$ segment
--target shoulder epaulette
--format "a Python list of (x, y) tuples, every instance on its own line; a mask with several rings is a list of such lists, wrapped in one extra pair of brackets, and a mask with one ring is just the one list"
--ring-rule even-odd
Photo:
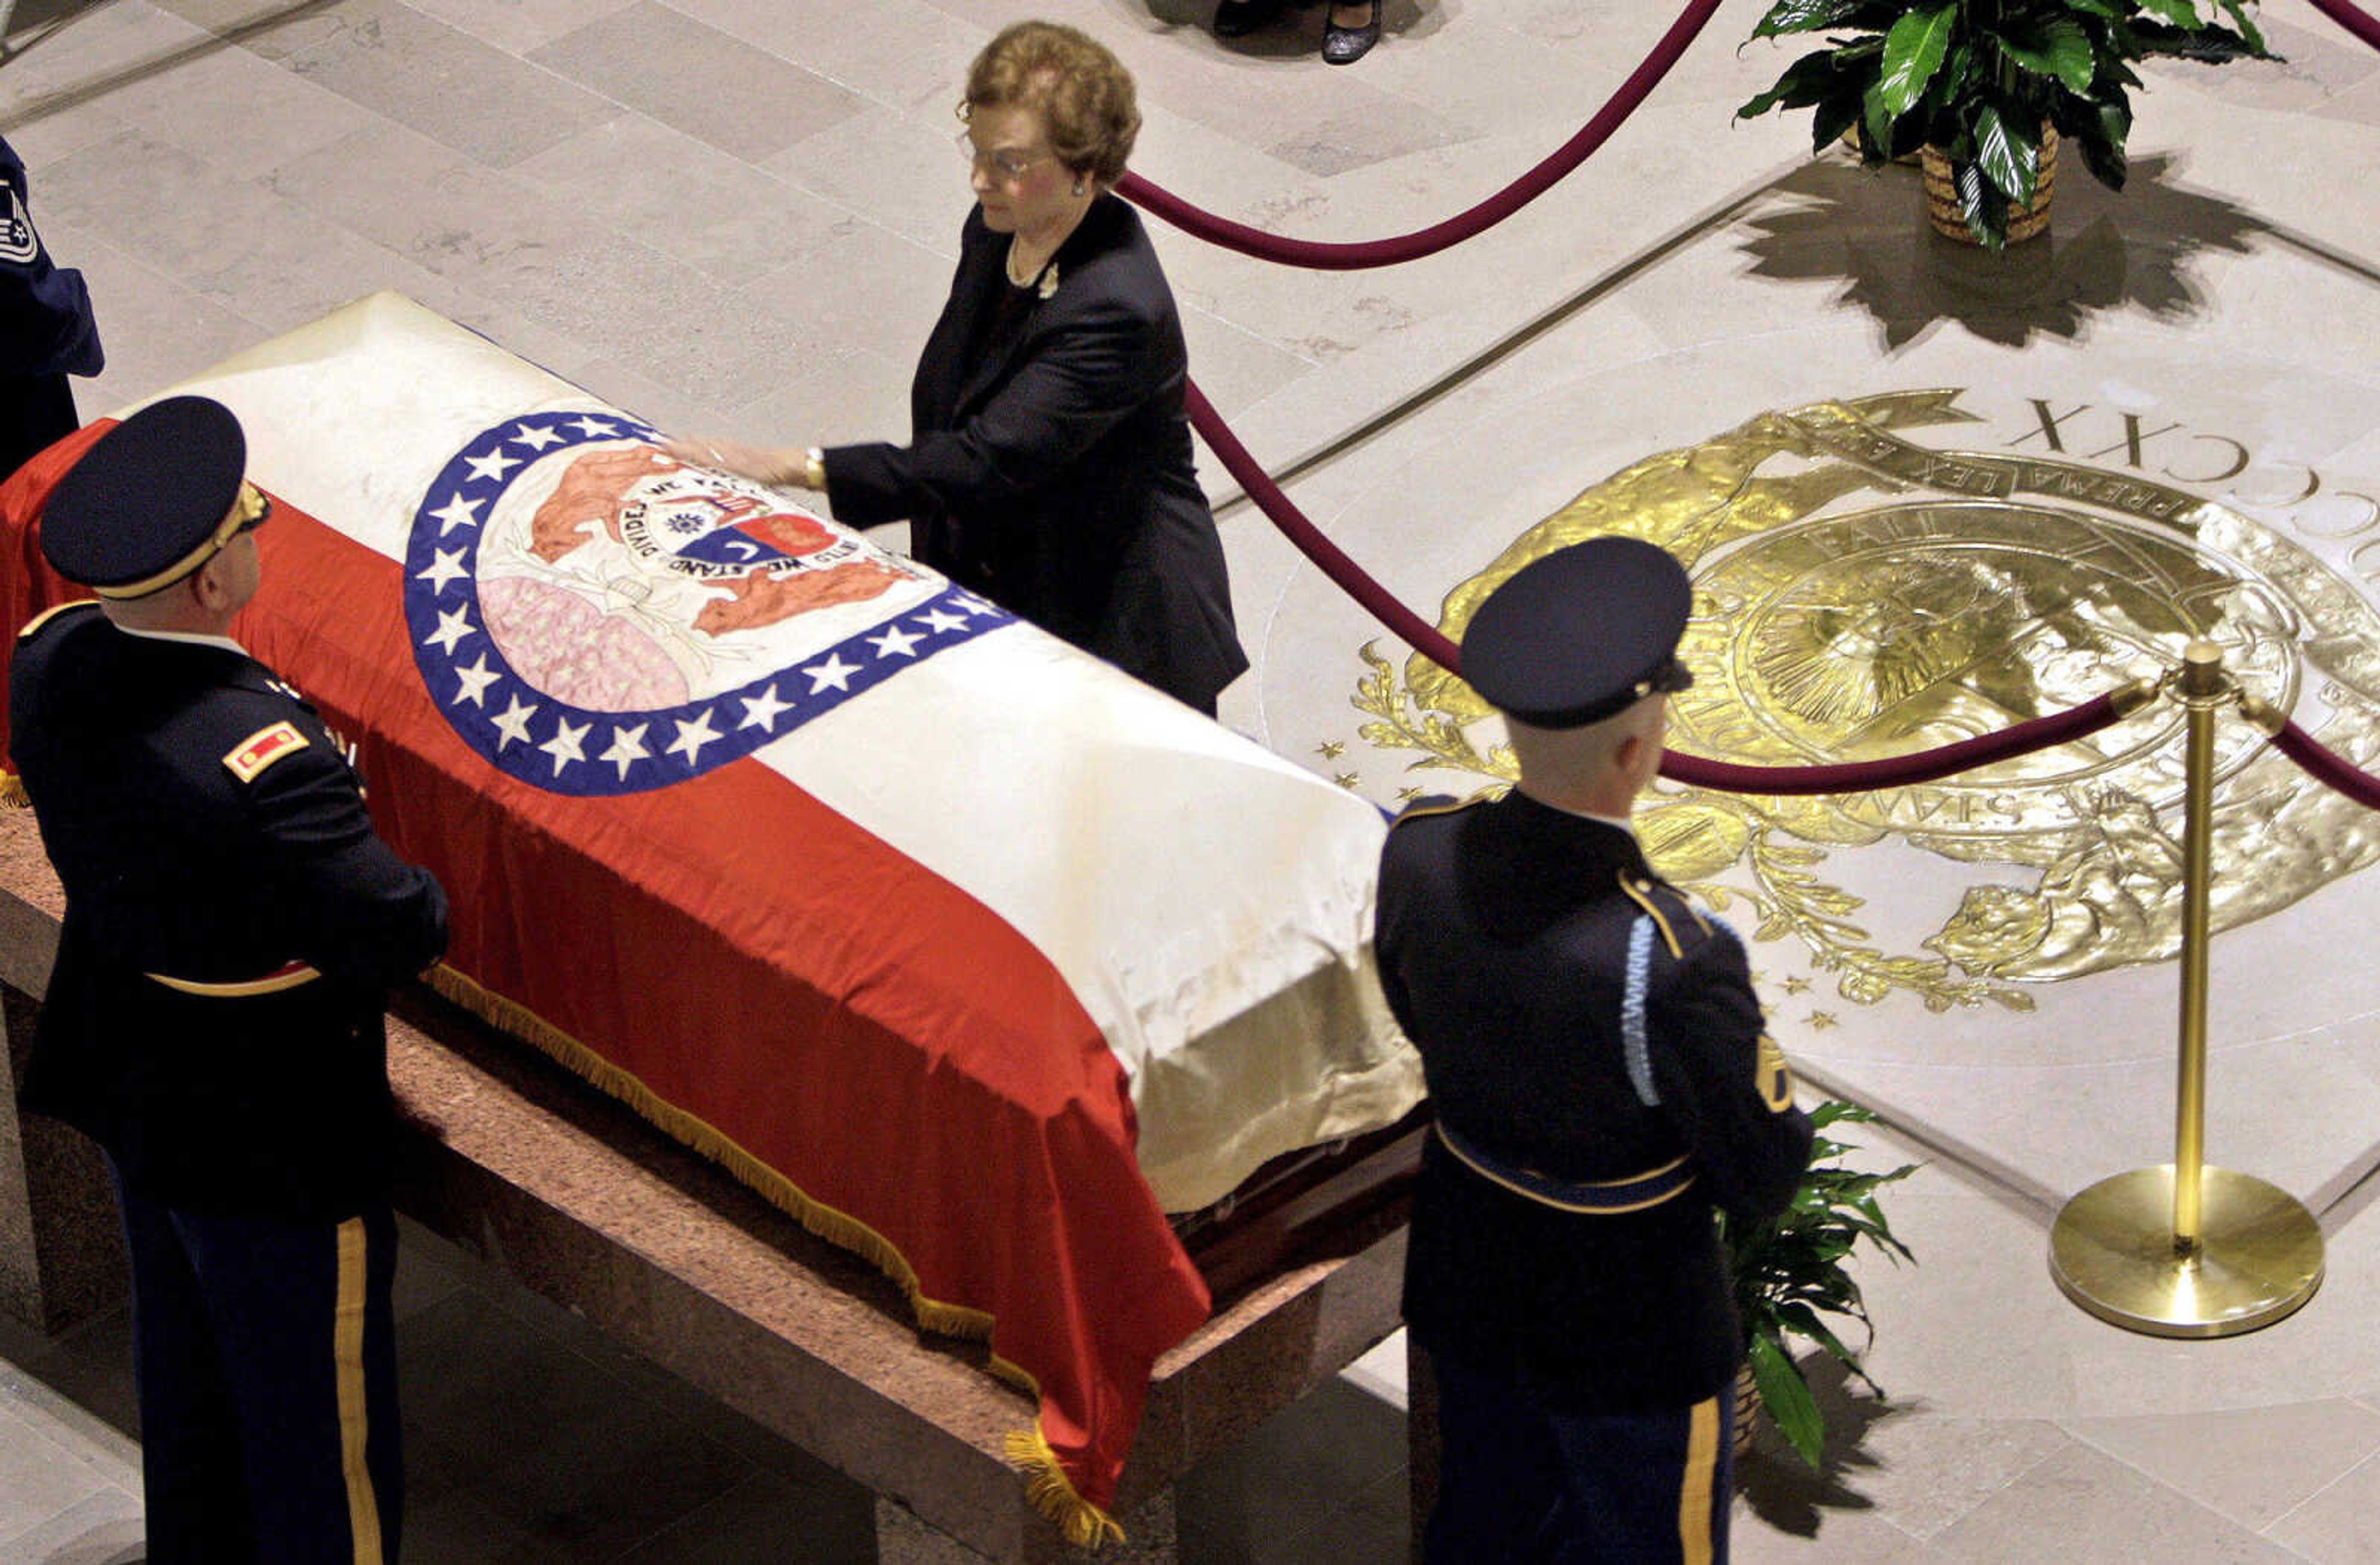
[(72, 601), (55, 605), (37, 615), (21, 627), (18, 634), (18, 639), (21, 641), (30, 637), (54, 619), (70, 610), (87, 607), (96, 607), (100, 601), (95, 598)]
[(1702, 937), (1708, 939), (1712, 927), (1678, 888), (1649, 877), (1630, 874), (1623, 870), (1619, 877), (1620, 889), (1655, 922), (1672, 958), (1682, 956), (1683, 951), (1677, 931), (1679, 916), (1691, 920)]
[(1392, 826), (1428, 817), (1454, 813), (1482, 802), (1478, 797), (1464, 799), (1448, 795), (1427, 795), (1410, 802), (1391, 821)]
[(288, 756), (307, 747), (310, 742), (294, 724), (285, 720), (270, 724), (249, 736), (223, 758), (223, 763), (242, 783), (250, 783), (271, 766)]

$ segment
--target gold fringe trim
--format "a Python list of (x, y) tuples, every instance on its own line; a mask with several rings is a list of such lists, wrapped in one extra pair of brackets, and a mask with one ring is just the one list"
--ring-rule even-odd
[(1032, 1428), (1013, 1431), (1005, 1437), (1006, 1459), (1026, 1474), (1028, 1501), (1060, 1527), (1066, 1541), (1074, 1547), (1095, 1551), (1107, 1541), (1127, 1542), (1124, 1531), (1107, 1511), (1079, 1497), (1042, 1433), (1038, 1418)]
[[(435, 992), (501, 1029), (533, 1045), (607, 1095), (620, 1100), (689, 1148), (722, 1165), (731, 1174), (798, 1220), (808, 1231), (870, 1262), (901, 1288), (920, 1328), (938, 1334), (978, 1341), (989, 1341), (995, 1320), (989, 1312), (927, 1297), (913, 1267), (892, 1242), (856, 1218), (809, 1197), (784, 1176), (706, 1122), (662, 1098), (635, 1075), (608, 1061), (518, 1002), (492, 992), (442, 962), (426, 976)], [(989, 1366), (992, 1374), (1038, 1398), (1032, 1376), (995, 1354)]]
[(0, 805), (16, 808), (29, 808), (31, 801), (20, 776), (11, 770), (0, 770)]

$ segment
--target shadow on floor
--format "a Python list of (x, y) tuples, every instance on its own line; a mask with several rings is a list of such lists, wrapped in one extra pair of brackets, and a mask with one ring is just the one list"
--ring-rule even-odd
[(1869, 1510), (1875, 1504), (1855, 1487), (1854, 1478), (1878, 1464), (1864, 1449), (1869, 1430), (1906, 1409), (1853, 1388), (1842, 1365), (1822, 1353), (1801, 1362), (1825, 1423), (1827, 1434), (1821, 1468), (1813, 1471), (1764, 1417), (1756, 1426), (1753, 1451), (1738, 1467), (1736, 1490), (1755, 1515), (1781, 1532), (1813, 1540), (1819, 1535), (1827, 1511)]
[(2179, 323), (2206, 316), (2209, 299), (2195, 263), (2207, 253), (2243, 255), (2268, 227), (2235, 203), (2180, 186), (2171, 156), (2134, 161), (2121, 195), (2098, 186), (2075, 156), (2061, 175), (2049, 233), (1995, 255), (1932, 233), (1925, 217), (1919, 172), (1899, 164), (1871, 171), (1833, 154), (1803, 166), (1773, 188), (1793, 204), (1752, 219), (1757, 236), (1742, 246), (1755, 276), (1779, 281), (1838, 283), (1835, 303), (1863, 309), (1876, 321), (1883, 347), (1897, 352), (1949, 321), (1992, 343), (2020, 348), (2037, 336), (2080, 341), (2096, 317), (2125, 311)]

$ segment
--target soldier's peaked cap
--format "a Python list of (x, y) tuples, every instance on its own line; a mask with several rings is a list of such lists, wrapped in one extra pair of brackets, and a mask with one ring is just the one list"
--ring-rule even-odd
[(1492, 593), (1472, 618), (1462, 643), (1463, 676), (1488, 704), (1532, 727), (1574, 729), (1616, 714), (1648, 695), (1684, 689), (1692, 675), (1674, 657), (1692, 607), (1692, 585), (1683, 566), (1665, 550), (1638, 539), (1606, 535), (1559, 550), (1523, 567)]
[(247, 457), (244, 431), (230, 409), (209, 398), (183, 394), (141, 408), (95, 442), (55, 488), (42, 513), (41, 545), (56, 572), (107, 597), (132, 598), (161, 589), (199, 568), (238, 530), (225, 520), (239, 492)]

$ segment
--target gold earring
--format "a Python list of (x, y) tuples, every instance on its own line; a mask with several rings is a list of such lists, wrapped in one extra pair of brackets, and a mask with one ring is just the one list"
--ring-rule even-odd
[(1087, 181), (1078, 177), (1073, 187), (1073, 194), (1078, 197), (1084, 195), (1087, 190)]

